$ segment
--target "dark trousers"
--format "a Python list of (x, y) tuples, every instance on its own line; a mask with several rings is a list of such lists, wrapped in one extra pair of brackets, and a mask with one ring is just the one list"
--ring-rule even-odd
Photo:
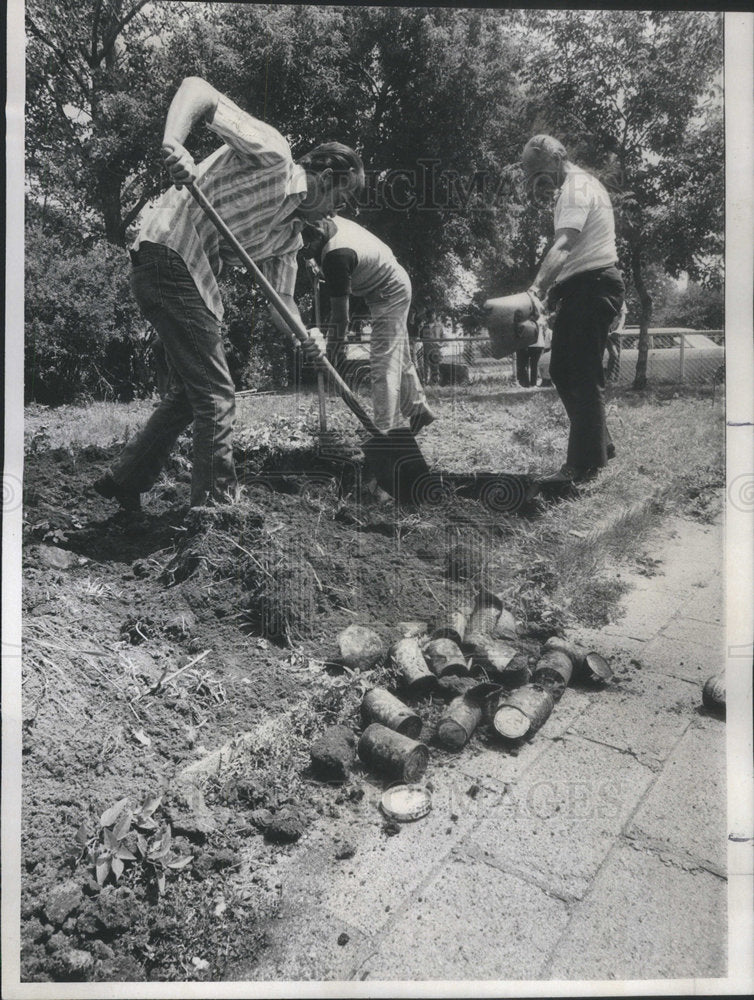
[(605, 420), (603, 357), (610, 325), (620, 311), (625, 292), (624, 284), (620, 273), (615, 266), (575, 275), (556, 287), (551, 294), (551, 301), (560, 302), (553, 329), (550, 375), (567, 412), (570, 424), (566, 463), (576, 469), (602, 468), (607, 462), (607, 453), (612, 444)]
[(529, 347), (516, 352), (516, 364), (517, 380), (522, 387), (536, 387), (537, 382), (538, 368), (539, 360), (543, 352), (543, 348)]
[(156, 407), (144, 428), (130, 441), (112, 465), (111, 473), (118, 484), (145, 493), (156, 481), (180, 433), (193, 422), (191, 506), (199, 506), (211, 500), (224, 500), (235, 491), (236, 479), (232, 448), (232, 436), (235, 407), (235, 388), (227, 364), (219, 322), (206, 306), (180, 255), (162, 245), (141, 243), (131, 276), (132, 290), (142, 313), (157, 332), (168, 362), (169, 377), (168, 390)]

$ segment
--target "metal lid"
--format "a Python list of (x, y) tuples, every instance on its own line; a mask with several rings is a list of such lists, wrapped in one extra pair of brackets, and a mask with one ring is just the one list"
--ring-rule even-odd
[(384, 814), (390, 818), (399, 821), (410, 821), (419, 819), (427, 815), (431, 808), (431, 796), (428, 790), (420, 785), (410, 784), (398, 784), (390, 787), (383, 793), (380, 805)]

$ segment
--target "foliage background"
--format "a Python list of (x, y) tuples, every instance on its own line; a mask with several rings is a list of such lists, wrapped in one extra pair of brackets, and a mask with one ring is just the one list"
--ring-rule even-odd
[[(646, 332), (650, 322), (719, 327), (722, 323), (723, 145), (722, 116), (722, 15), (706, 11), (564, 11), (157, 2), (138, 0), (27, 0), (26, 397), (47, 403), (93, 398), (128, 399), (153, 392), (152, 338), (129, 295), (127, 245), (135, 237), (140, 210), (167, 186), (158, 158), (163, 122), (171, 97), (184, 75), (199, 75), (286, 135), (296, 156), (320, 141), (337, 139), (358, 147), (368, 168), (368, 186), (358, 219), (390, 244), (411, 275), (417, 307), (431, 304), (463, 323), (469, 301), (526, 287), (552, 229), (551, 206), (526, 202), (514, 164), (530, 134), (548, 130), (563, 140), (574, 160), (597, 173), (609, 187), (616, 208), (621, 264), (629, 282), (629, 320)], [(238, 386), (266, 387), (292, 379), (293, 362), (244, 274), (225, 276), (226, 344)], [(197, 158), (216, 148), (216, 137), (202, 129), (190, 141)], [(305, 278), (297, 289), (303, 312), (309, 306)], [(685, 290), (671, 279), (689, 277)]]

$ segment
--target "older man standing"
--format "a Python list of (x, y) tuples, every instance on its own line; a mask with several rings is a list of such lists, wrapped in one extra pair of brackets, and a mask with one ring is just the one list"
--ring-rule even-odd
[(570, 429), (566, 462), (552, 479), (560, 481), (582, 482), (594, 477), (616, 452), (606, 426), (602, 359), (611, 323), (620, 312), (626, 290), (617, 263), (614, 216), (609, 194), (600, 182), (592, 175), (568, 160), (564, 145), (549, 135), (536, 135), (524, 147), (521, 164), (530, 193), (536, 195), (538, 190), (559, 189), (554, 210), (554, 239), (543, 260), (530, 292), (557, 310), (553, 331), (550, 375), (569, 417)]
[[(145, 215), (138, 238), (132, 250), (132, 290), (144, 316), (155, 328), (167, 355), (172, 384), (145, 426), (115, 460), (109, 472), (93, 485), (97, 492), (131, 510), (140, 508), (140, 495), (154, 484), (180, 433), (193, 422), (192, 507), (233, 498), (236, 486), (232, 447), (235, 393), (222, 343), (221, 328), (223, 309), (217, 279), (224, 264), (240, 263), (183, 185), (195, 183), (218, 211), (292, 311), (297, 314), (293, 293), (297, 269), (296, 254), (302, 243), (300, 232), (305, 220), (317, 220), (332, 214), (363, 188), (364, 174), (360, 156), (339, 142), (320, 145), (294, 163), (288, 143), (277, 130), (249, 115), (203, 80), (195, 77), (184, 79), (170, 104), (164, 131), (163, 157), (174, 184)], [(225, 142), (197, 166), (183, 145), (190, 131), (202, 121)], [(283, 319), (272, 309), (273, 322), (283, 330)]]

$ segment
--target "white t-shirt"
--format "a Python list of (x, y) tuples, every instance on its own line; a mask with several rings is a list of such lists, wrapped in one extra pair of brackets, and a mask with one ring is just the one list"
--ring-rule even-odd
[(578, 230), (580, 234), (576, 240), (557, 279), (558, 284), (576, 274), (611, 265), (617, 263), (617, 255), (613, 209), (608, 192), (594, 176), (579, 168), (568, 173), (557, 197), (554, 212), (554, 230), (566, 228)]
[(384, 283), (394, 277), (398, 266), (396, 259), (391, 249), (377, 237), (353, 221), (336, 215), (330, 221), (336, 226), (336, 232), (322, 249), (321, 258), (324, 265), (327, 255), (336, 250), (351, 250), (356, 256), (356, 261), (350, 276), (351, 280), (351, 294), (365, 298)]

